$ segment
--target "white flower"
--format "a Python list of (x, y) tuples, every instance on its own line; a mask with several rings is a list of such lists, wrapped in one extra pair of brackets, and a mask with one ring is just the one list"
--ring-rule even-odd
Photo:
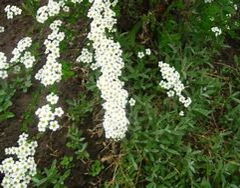
[(54, 105), (52, 104), (57, 104), (57, 103), (59, 99), (59, 97), (53, 93), (50, 93), (50, 94), (46, 96), (47, 101), (51, 104)]
[(145, 55), (143, 52), (138, 52), (138, 58), (142, 59)]
[(3, 33), (5, 30), (5, 28), (1, 26), (0, 27), (0, 33)]
[(211, 3), (215, 0), (204, 0), (205, 3)]
[(220, 28), (216, 27), (212, 27), (211, 30), (213, 32), (214, 32), (216, 37), (220, 35), (221, 35), (222, 31)]
[(132, 97), (129, 101), (129, 104), (130, 106), (134, 106), (136, 102)]
[(146, 49), (145, 53), (148, 55), (151, 55), (151, 50), (150, 49)]
[(8, 77), (8, 75), (7, 71), (3, 70), (0, 70), (0, 78), (4, 79)]
[(64, 112), (61, 107), (57, 107), (59, 108), (55, 108), (54, 115), (60, 117), (64, 114)]
[(71, 9), (67, 6), (64, 6), (63, 9), (64, 12), (69, 12), (70, 10)]
[(180, 111), (179, 114), (180, 116), (184, 116), (184, 112), (182, 111)]
[(54, 130), (52, 131), (56, 131), (60, 126), (58, 122), (56, 121), (51, 121), (50, 124), (49, 129)]
[(167, 93), (168, 97), (173, 97), (175, 94), (176, 93), (172, 90), (169, 90)]

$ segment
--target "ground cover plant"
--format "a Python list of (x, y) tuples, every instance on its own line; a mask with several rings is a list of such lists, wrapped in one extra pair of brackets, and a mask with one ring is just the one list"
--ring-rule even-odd
[(164, 188), (173, 187), (186, 188), (190, 187), (209, 188), (213, 187), (236, 188), (240, 186), (240, 49), (240, 4), (238, 0), (124, 0), (120, 1), (114, 0), (0, 0), (0, 181), (2, 187), (53, 187), (57, 188), (68, 187), (89, 187)]

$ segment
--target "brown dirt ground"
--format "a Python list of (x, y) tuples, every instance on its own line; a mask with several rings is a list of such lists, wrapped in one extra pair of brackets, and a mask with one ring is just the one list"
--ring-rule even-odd
[[(70, 177), (66, 180), (66, 186), (72, 188), (76, 187), (79, 188), (102, 187), (106, 181), (111, 181), (113, 172), (112, 161), (111, 159), (108, 163), (107, 157), (115, 155), (118, 147), (117, 144), (106, 142), (101, 128), (95, 128), (95, 123), (89, 114), (83, 125), (79, 125), (79, 129), (82, 131), (88, 145), (87, 150), (92, 160), (96, 160), (96, 159), (104, 161), (105, 170), (104, 170), (96, 177), (89, 175), (91, 162), (78, 160), (73, 168), (72, 168)], [(22, 128), (21, 125), (24, 120), (24, 113), (28, 110), (28, 106), (32, 99), (33, 94), (38, 91), (39, 82), (33, 80), (34, 84), (28, 89), (27, 93), (23, 93), (21, 90), (17, 91), (12, 100), (13, 105), (10, 109), (15, 115), (15, 117), (4, 122), (0, 123), (0, 163), (5, 157), (4, 148), (14, 146), (19, 136), (22, 132)], [(61, 124), (64, 126), (59, 130), (53, 133), (48, 132), (41, 137), (38, 141), (38, 149), (35, 157), (39, 169), (49, 168), (54, 159), (60, 159), (66, 155), (73, 155), (75, 152), (66, 147), (68, 129), (72, 125), (67, 116), (63, 118)], [(3, 9), (8, 4), (17, 5), (21, 6), (22, 1), (10, 0), (1, 0), (0, 11), (0, 25), (5, 27), (5, 32), (0, 34), (0, 50), (6, 54), (8, 58), (11, 58), (11, 52), (19, 40), (24, 37), (27, 32), (31, 29), (33, 22), (31, 16), (18, 16), (11, 20), (7, 20)], [(83, 77), (83, 73), (81, 68), (75, 68), (76, 74), (81, 76), (62, 81), (59, 85), (60, 92), (60, 103), (66, 112), (69, 107), (65, 101), (68, 99), (76, 99), (80, 92), (88, 92), (84, 86)], [(28, 127), (30, 137), (35, 137), (37, 134), (37, 119), (33, 115), (33, 120), (34, 124)], [(76, 54), (72, 54), (71, 50), (70, 50), (64, 54), (62, 58), (74, 61)], [(71, 44), (70, 49), (78, 49), (81, 44), (81, 36), (76, 42), (76, 44)], [(42, 39), (39, 39), (37, 30), (31, 33), (33, 40), (38, 40), (42, 42)], [(93, 113), (99, 113), (99, 108), (97, 105), (94, 109)], [(38, 68), (42, 66), (44, 60), (41, 60), (37, 66)], [(44, 95), (40, 98), (40, 103), (44, 103)], [(64, 173), (63, 169), (59, 168), (62, 175)], [(0, 182), (4, 175), (0, 174)], [(42, 91), (43, 95), (48, 91)], [(40, 104), (36, 104), (36, 109)]]

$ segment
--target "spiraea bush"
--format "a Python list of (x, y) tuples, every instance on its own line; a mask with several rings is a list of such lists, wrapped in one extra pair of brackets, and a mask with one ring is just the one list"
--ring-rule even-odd
[[(3, 187), (130, 187), (164, 188), (169, 187), (184, 188), (191, 187), (208, 188), (212, 187), (235, 188), (240, 187), (240, 128), (240, 47), (240, 3), (236, 0), (202, 0), (198, 1), (168, 0), (47, 0), (23, 0), (18, 2), (11, 1), (0, 4), (0, 40), (6, 41), (11, 34), (20, 40), (10, 41), (11, 53), (6, 42), (0, 45), (0, 127), (3, 137), (0, 141), (0, 149), (4, 151), (0, 168)], [(24, 32), (18, 34), (18, 28), (14, 26), (16, 19), (20, 22)], [(7, 137), (14, 139), (8, 142)], [(14, 134), (15, 129), (18, 135)]]

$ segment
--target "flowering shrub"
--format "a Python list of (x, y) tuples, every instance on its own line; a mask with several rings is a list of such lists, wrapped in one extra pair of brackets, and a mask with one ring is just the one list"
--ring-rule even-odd
[[(19, 136), (18, 147), (6, 148), (4, 154), (13, 156), (2, 160), (0, 167), (0, 171), (4, 176), (1, 185), (5, 187), (62, 187), (66, 180), (68, 187), (139, 187), (143, 185), (149, 187), (235, 187), (240, 184), (238, 176), (238, 152), (227, 148), (239, 148), (239, 79), (239, 53), (238, 49), (239, 39), (239, 1), (213, 0), (191, 1), (137, 1), (97, 0), (49, 0), (45, 2), (24, 0), (23, 4), (0, 6), (5, 14), (0, 29), (0, 37), (3, 41), (0, 46), (4, 48), (0, 54), (0, 121), (3, 140), (9, 128), (22, 124), (16, 131), (27, 131), (36, 141), (28, 142), (28, 134), (23, 133)], [(10, 24), (15, 26), (19, 36), (7, 43), (8, 32), (12, 34)], [(13, 24), (18, 20), (27, 19), (27, 29), (23, 31)], [(106, 181), (104, 174), (108, 169), (112, 176)], [(14, 49), (8, 46), (15, 41), (19, 41)], [(89, 176), (96, 177), (96, 181), (90, 178), (84, 182)], [(49, 170), (49, 161), (54, 161)], [(38, 144), (38, 152), (34, 159)], [(32, 17), (32, 23), (28, 20)], [(40, 171), (45, 167), (44, 172)]]

